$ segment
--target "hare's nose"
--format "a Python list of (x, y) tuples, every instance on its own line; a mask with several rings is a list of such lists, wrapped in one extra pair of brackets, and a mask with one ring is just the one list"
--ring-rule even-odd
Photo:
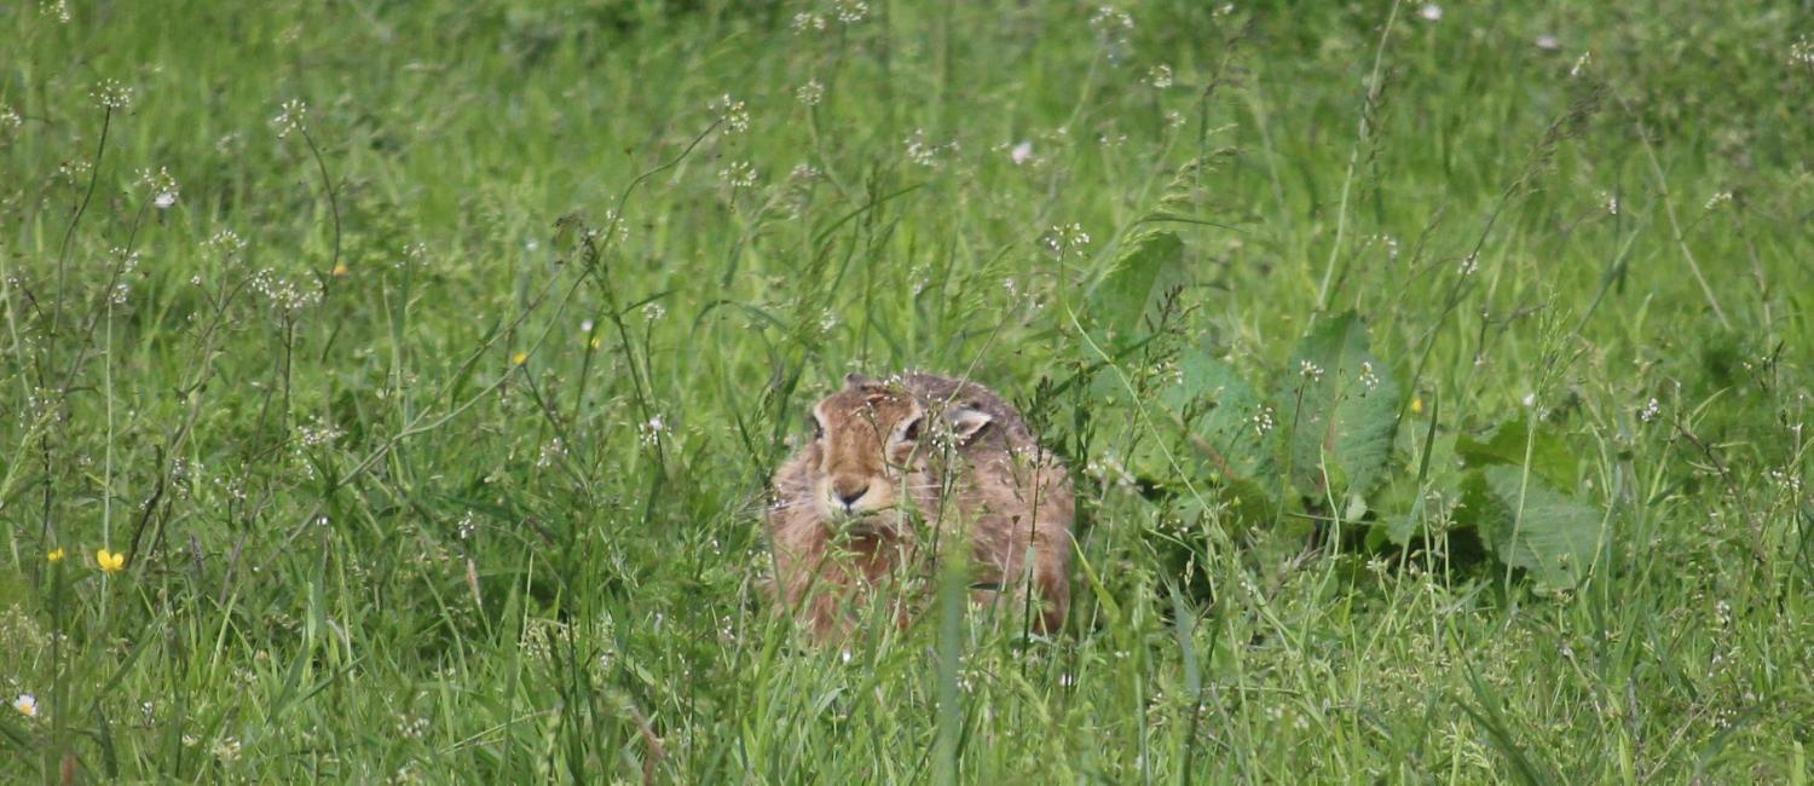
[(847, 509), (853, 507), (866, 493), (869, 487), (866, 482), (862, 485), (854, 488), (840, 487), (834, 488), (834, 493), (837, 498)]

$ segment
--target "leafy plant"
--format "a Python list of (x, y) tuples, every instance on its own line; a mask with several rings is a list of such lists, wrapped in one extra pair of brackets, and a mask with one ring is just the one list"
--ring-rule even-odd
[[(1400, 388), (1371, 349), (1364, 320), (1351, 313), (1324, 322), (1305, 337), (1279, 376), (1276, 398), (1268, 399), (1204, 345), (1184, 351), (1159, 376), (1144, 411), (1159, 438), (1141, 442), (1130, 459), (1130, 469), (1159, 488), (1211, 490), (1245, 524), (1261, 523), (1275, 516), (1295, 493), (1311, 506), (1335, 504), (1343, 519), (1377, 516), (1380, 522), (1365, 548), (1406, 547), (1414, 534), (1418, 509), (1372, 512), (1367, 497), (1386, 477), (1392, 464)], [(1572, 589), (1588, 574), (1601, 542), (1603, 514), (1564, 493), (1578, 477), (1579, 460), (1560, 435), (1521, 416), (1500, 426), (1484, 439), (1462, 436), (1454, 441), (1453, 453), (1469, 471), (1459, 479), (1463, 528), (1473, 528), (1489, 553), (1508, 567), (1528, 571), (1542, 587)], [(1163, 255), (1136, 254), (1129, 255), (1141, 284), (1116, 290), (1148, 293)], [(1284, 426), (1275, 428), (1275, 407), (1285, 409)], [(1122, 299), (1123, 308), (1142, 301), (1130, 294)], [(1432, 449), (1434, 430), (1425, 435), (1424, 451)], [(1120, 400), (1105, 396), (1112, 409)]]
[(1150, 328), (1167, 294), (1188, 278), (1183, 263), (1183, 243), (1175, 233), (1160, 232), (1143, 235), (1134, 241), (1092, 293), (1089, 308), (1090, 321), (1095, 327), (1104, 348), (1113, 356), (1121, 356), (1151, 335)]
[(1540, 423), (1521, 416), (1500, 425), (1488, 439), (1458, 438), (1455, 453), (1471, 468), (1461, 482), (1463, 521), (1474, 524), (1483, 544), (1504, 564), (1530, 571), (1540, 584), (1557, 589), (1573, 588), (1588, 574), (1601, 541), (1604, 514), (1560, 491), (1576, 484), (1580, 462), (1562, 437)]
[(1331, 500), (1346, 507), (1350, 499), (1363, 497), (1381, 478), (1389, 460), (1398, 421), (1399, 387), (1383, 363), (1371, 353), (1365, 323), (1352, 312), (1322, 323), (1304, 338), (1279, 379), (1276, 396), (1287, 407), (1291, 480), (1306, 496)]
[(1579, 459), (1560, 436), (1540, 424), (1533, 425), (1527, 417), (1521, 416), (1501, 424), (1485, 441), (1462, 435), (1456, 440), (1455, 451), (1457, 455), (1468, 467), (1476, 468), (1496, 465), (1529, 466), (1533, 472), (1559, 488), (1570, 488), (1576, 483), (1579, 470)]
[(1542, 585), (1555, 589), (1572, 589), (1589, 574), (1600, 544), (1604, 514), (1557, 491), (1534, 471), (1528, 474), (1513, 466), (1495, 465), (1468, 474), (1463, 483), (1463, 505), (1471, 514), (1483, 542), (1503, 564), (1528, 571)]
[(1239, 492), (1240, 499), (1272, 501), (1273, 495), (1266, 485), (1277, 470), (1279, 449), (1275, 431), (1267, 424), (1274, 406), (1227, 364), (1215, 358), (1205, 349), (1183, 355), (1177, 362), (1177, 382), (1161, 391), (1157, 401), (1183, 436), (1179, 459), (1182, 464)]

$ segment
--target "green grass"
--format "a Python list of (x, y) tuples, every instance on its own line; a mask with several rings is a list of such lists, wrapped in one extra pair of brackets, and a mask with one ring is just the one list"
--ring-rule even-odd
[[(1448, 4), (1435, 22), (1417, 4), (1156, 2), (1130, 7), (1131, 29), (1077, 3), (586, 3), (242, 4), (171, 1), (1, 7), (0, 157), (0, 692), (36, 696), (37, 716), (0, 711), (0, 780), (331, 782), (1686, 782), (1807, 782), (1814, 721), (1814, 507), (1809, 477), (1814, 89), (1806, 3)], [(864, 639), (848, 655), (809, 646), (761, 597), (765, 479), (804, 433), (803, 411), (849, 370), (966, 372), (1019, 402), (1079, 475), (1079, 565), (1071, 625), (1055, 641), (1017, 642), (943, 604), (907, 632)], [(1300, 338), (1353, 310), (1399, 397), (1379, 478), (1350, 499), (1276, 494), (1290, 474), (1328, 481), (1339, 467), (1275, 466), (1261, 513), (1185, 464), (1160, 462), (1162, 390), (1177, 358), (1204, 349), (1257, 388), (1291, 390)], [(1494, 477), (1519, 489), (1516, 521), (1555, 498), (1586, 508), (1594, 558), (1586, 580), (1562, 590), (1483, 551), (1463, 452), (1509, 422), (1532, 436)], [(1116, 275), (1156, 228), (1181, 238), (1177, 288), (1113, 311)], [(162, 168), (181, 188), (166, 210), (138, 174)], [(130, 105), (104, 109), (91, 94), (106, 79), (132, 89)], [(1417, 532), (1405, 548), (1369, 535), (1399, 519)], [(101, 547), (129, 554), (123, 573), (98, 570)], [(1276, 427), (1289, 432), (1301, 413), (1280, 397)], [(1110, 322), (1142, 330), (1143, 343), (1099, 331)]]

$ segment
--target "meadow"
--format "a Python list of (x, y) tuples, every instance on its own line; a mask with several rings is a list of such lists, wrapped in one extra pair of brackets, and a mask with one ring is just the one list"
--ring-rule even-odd
[[(459, 783), (1808, 783), (1814, 739), (1814, 497), (1808, 486), (1814, 323), (1814, 9), (1804, 0), (1726, 3), (1089, 2), (826, 0), (132, 3), (33, 0), (0, 10), (0, 694), (0, 782)], [(908, 630), (879, 626), (845, 650), (814, 645), (763, 596), (768, 476), (810, 432), (805, 412), (847, 374), (913, 368), (971, 377), (1015, 401), (1079, 480), (1073, 614), (1059, 636), (1002, 629), (943, 594)]]

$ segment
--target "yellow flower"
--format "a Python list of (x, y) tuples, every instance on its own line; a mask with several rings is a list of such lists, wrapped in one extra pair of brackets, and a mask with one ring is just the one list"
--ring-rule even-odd
[(29, 718), (35, 718), (38, 714), (39, 710), (37, 702), (34, 695), (29, 693), (21, 693), (12, 704), (13, 708), (23, 715)]
[(343, 263), (339, 263), (332, 269), (331, 274), (336, 277), (345, 277), (349, 275), (350, 271), (347, 265)]
[(595, 350), (602, 348), (603, 342), (603, 337), (593, 337), (590, 341), (591, 348)]
[(99, 567), (106, 574), (116, 574), (124, 570), (125, 566), (126, 554), (119, 552), (112, 552), (104, 547), (96, 551), (96, 559)]
[(517, 352), (511, 358), (513, 365), (521, 366), (525, 364), (528, 358), (528, 353), (524, 352)]
[(1421, 397), (1414, 397), (1412, 403), (1411, 401), (1410, 409), (1413, 414), (1421, 414), (1424, 410), (1424, 403)]
[(58, 564), (65, 558), (66, 552), (64, 548), (58, 547), (47, 553), (47, 560), (52, 564)]

